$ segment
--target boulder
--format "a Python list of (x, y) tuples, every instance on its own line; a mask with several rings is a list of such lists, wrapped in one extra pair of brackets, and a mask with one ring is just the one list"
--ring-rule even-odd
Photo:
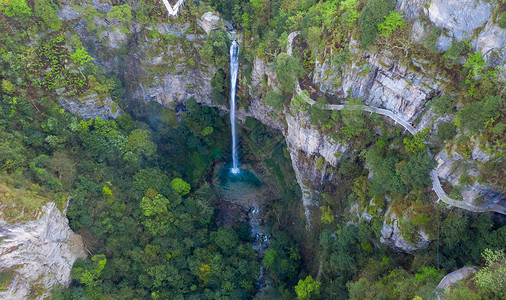
[(212, 31), (219, 29), (221, 26), (221, 20), (218, 14), (214, 12), (207, 12), (202, 15), (202, 16), (198, 22), (198, 24), (202, 27), (204, 31), (208, 34)]
[[(462, 268), (461, 268), (446, 275), (440, 282), (437, 287), (437, 288), (442, 290), (443, 289), (449, 288), (455, 284), (455, 283), (468, 277), (476, 273), (477, 272), (475, 268), (473, 267), (466, 266)], [(438, 296), (440, 296), (440, 293), (438, 293)]]

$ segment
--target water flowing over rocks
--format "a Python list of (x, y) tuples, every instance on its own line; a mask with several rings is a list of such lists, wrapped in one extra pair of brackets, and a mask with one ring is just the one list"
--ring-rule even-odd
[[(61, 213), (53, 202), (49, 202), (43, 208), (40, 218), (33, 221), (11, 225), (0, 226), (0, 270), (4, 271), (9, 268), (15, 275), (6, 290), (0, 292), (0, 299), (26, 299), (30, 295), (37, 299), (42, 299), (49, 295), (51, 287), (57, 284), (68, 286), (71, 282), (71, 269), (74, 262), (77, 258), (85, 258), (86, 254), (80, 236), (75, 234), (69, 227), (67, 218)], [(36, 292), (41, 294), (33, 294)]]

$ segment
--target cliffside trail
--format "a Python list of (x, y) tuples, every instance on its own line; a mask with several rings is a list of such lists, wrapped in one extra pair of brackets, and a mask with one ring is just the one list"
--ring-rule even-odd
[[(502, 214), (506, 214), (506, 207), (501, 206), (494, 204), (479, 206), (473, 205), (468, 202), (453, 199), (447, 196), (442, 187), (436, 171), (434, 169), (430, 174), (432, 182), (432, 188), (437, 195), (439, 199), (448, 205), (475, 212), (489, 212), (487, 211), (496, 212)], [(360, 109), (367, 112), (376, 113), (387, 117), (393, 120), (396, 124), (400, 124), (403, 128), (412, 134), (416, 134), (416, 130), (413, 125), (399, 116), (388, 110), (369, 106), (363, 105), (350, 109)], [(293, 47), (292, 49), (293, 39), (300, 34), (300, 31), (289, 33), (287, 47), (287, 54), (292, 55)], [(304, 94), (302, 94), (302, 89), (297, 81), (296, 91), (310, 106), (317, 102)], [(328, 105), (325, 107), (329, 110), (343, 110), (346, 105)]]

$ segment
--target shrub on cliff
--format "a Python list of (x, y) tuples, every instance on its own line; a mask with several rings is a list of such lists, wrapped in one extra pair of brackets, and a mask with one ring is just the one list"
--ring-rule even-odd
[(281, 53), (277, 56), (276, 63), (276, 75), (282, 91), (286, 92), (293, 93), (297, 80), (302, 76), (304, 71), (300, 63), (293, 57), (285, 53)]
[(393, 0), (368, 0), (365, 6), (360, 15), (358, 22), (360, 29), (362, 33), (361, 42), (362, 47), (365, 48), (369, 47), (376, 39), (379, 33), (378, 26), (380, 24), (385, 20), (385, 18), (393, 8)]

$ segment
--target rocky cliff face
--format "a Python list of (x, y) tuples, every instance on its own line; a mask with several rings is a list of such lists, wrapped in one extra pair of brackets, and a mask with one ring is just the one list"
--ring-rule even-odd
[(493, 1), (471, 0), (398, 0), (396, 6), (400, 10), (402, 11), (408, 20), (414, 21), (421, 16), (428, 17), (431, 23), (443, 31), (439, 38), (437, 48), (442, 51), (447, 50), (452, 45), (452, 41), (461, 41), (466, 39), (475, 51), (479, 51), (483, 54), (486, 61), (493, 66), (501, 65), (506, 63), (506, 30), (499, 27), (493, 20), (493, 10), (496, 5)]
[[(391, 211), (391, 207), (389, 206), (385, 214), (383, 226), (381, 230), (381, 235), (380, 242), (385, 244), (396, 250), (409, 253), (424, 248), (429, 244), (431, 240), (427, 234), (422, 229), (418, 229), (413, 232), (403, 233), (401, 229), (402, 223), (407, 221), (406, 216), (408, 215), (398, 216)], [(409, 210), (405, 213), (409, 215)]]
[[(430, 73), (427, 62), (413, 57), (412, 62), (417, 68), (409, 68), (387, 52), (379, 53), (359, 51), (358, 42), (352, 40), (349, 50), (351, 54), (361, 56), (360, 60), (339, 68), (333, 67), (330, 61), (333, 53), (326, 53), (321, 61), (317, 61), (313, 77), (314, 82), (326, 93), (343, 95), (349, 90), (353, 97), (360, 97), (369, 105), (388, 109), (410, 123), (423, 115), (419, 126), (431, 126), (433, 122), (424, 113), (426, 103), (433, 97), (441, 93), (444, 79)], [(185, 54), (184, 43), (198, 49), (202, 44), (206, 36), (197, 33), (186, 25), (173, 24), (169, 23), (153, 25), (150, 30), (158, 34), (143, 37), (135, 42), (136, 48), (127, 72), (132, 74), (133, 86), (130, 97), (147, 101), (155, 101), (168, 107), (194, 96), (201, 104), (213, 106), (210, 100), (212, 69), (189, 61)], [(347, 150), (345, 145), (337, 144), (319, 130), (311, 126), (304, 115), (292, 115), (285, 111), (286, 118), (280, 119), (273, 109), (264, 104), (259, 93), (265, 76), (269, 87), (277, 85), (274, 72), (260, 59), (256, 57), (252, 74), (252, 82), (249, 87), (250, 101), (248, 109), (238, 109), (238, 117), (243, 119), (247, 116), (254, 117), (269, 126), (278, 129), (285, 135), (296, 174), (303, 193), (305, 207), (310, 207), (318, 197), (318, 186), (332, 182), (323, 169), (316, 169), (316, 160), (321, 156), (329, 167), (337, 167), (341, 154)], [(421, 0), (398, 0), (395, 7), (402, 11), (408, 20), (413, 21), (425, 16), (436, 26), (444, 30), (440, 40), (445, 40), (447, 45), (451, 45), (451, 41), (469, 37), (474, 48), (483, 52), (490, 64), (505, 63), (506, 33), (491, 21), (492, 4), (483, 1), (467, 0), (463, 1)], [(59, 18), (73, 21), (76, 31), (83, 40), (90, 41), (100, 48), (105, 44), (108, 49), (119, 49), (127, 43), (128, 36), (116, 30), (105, 30), (101, 36), (90, 36), (80, 15), (68, 1), (64, 1)], [(93, 111), (95, 106), (91, 97), (82, 103), (64, 100), (66, 107), (84, 117), (107, 116), (114, 117), (115, 113), (111, 107)], [(406, 252), (414, 249), (401, 236), (394, 216), (390, 216), (391, 222), (385, 223), (383, 241)], [(215, 14), (207, 13), (201, 19), (199, 24), (207, 33), (223, 25)], [(412, 32), (412, 40), (420, 42), (426, 34), (422, 21), (417, 21)], [(105, 62), (97, 58), (95, 62), (108, 70), (112, 70), (116, 64), (114, 57)], [(91, 5), (106, 14), (111, 8), (109, 4), (94, 0)], [(175, 36), (177, 41), (167, 46), (163, 41), (164, 36)], [(134, 33), (140, 32), (140, 26), (133, 21), (129, 29)], [(99, 26), (117, 26), (106, 20), (97, 20)], [(218, 106), (222, 111), (227, 111), (226, 106)], [(445, 172), (441, 170), (440, 177), (446, 178)], [(415, 247), (424, 247), (423, 242)]]
[(39, 219), (33, 221), (11, 225), (4, 225), (0, 227), (0, 270), (5, 277), (9, 278), (0, 291), (0, 299), (42, 299), (49, 296), (51, 288), (57, 284), (68, 286), (71, 281), (70, 272), (75, 259), (87, 257), (80, 237), (69, 228), (67, 219), (58, 209), (52, 201), (43, 206)]
[(314, 73), (313, 80), (322, 91), (332, 94), (347, 94), (353, 97), (360, 97), (366, 105), (388, 109), (407, 121), (412, 122), (421, 115), (427, 102), (435, 96), (441, 93), (441, 78), (429, 76), (424, 68), (428, 61), (413, 59), (414, 64), (420, 66), (421, 71), (418, 72), (408, 67), (397, 60), (392, 58), (390, 53), (374, 53), (360, 50), (357, 42), (351, 41), (350, 46), (350, 52), (362, 57), (362, 59), (340, 68), (333, 67), (330, 61), (331, 55), (327, 56), (323, 61), (317, 61)]
[(463, 200), (478, 207), (484, 205), (499, 205), (506, 206), (506, 195), (492, 188), (486, 186), (475, 181), (468, 185), (462, 185), (460, 179), (462, 175), (471, 176), (471, 178), (475, 178), (479, 175), (478, 164), (490, 161), (490, 156), (480, 150), (477, 144), (474, 145), (470, 158), (466, 158), (455, 151), (451, 151), (448, 154), (445, 149), (435, 156), (438, 163), (436, 170), (440, 178), (450, 183), (455, 187), (459, 187)]

